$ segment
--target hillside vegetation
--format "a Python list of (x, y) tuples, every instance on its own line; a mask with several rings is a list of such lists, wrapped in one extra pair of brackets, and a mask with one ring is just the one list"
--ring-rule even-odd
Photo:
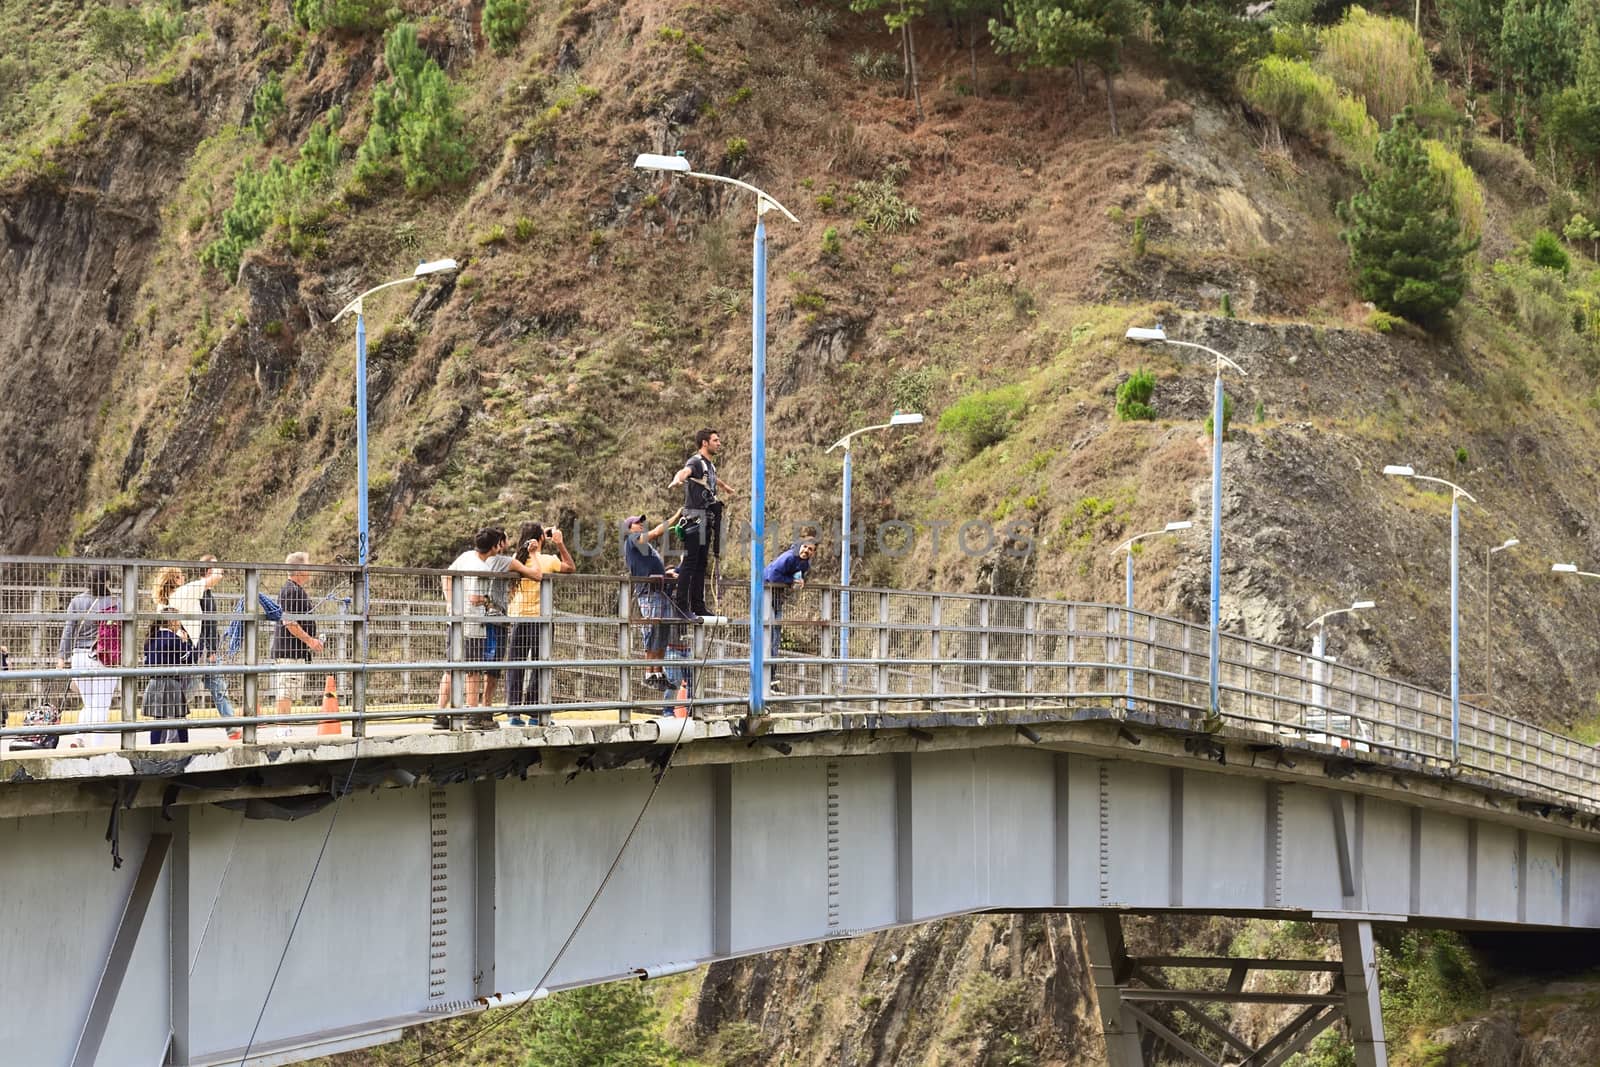
[[(1551, 561), (1600, 559), (1600, 200), (1600, 33), (1595, 0), (1443, 0), (1395, 10), (1296, 0), (1249, 19), (1240, 4), (946, 0), (492, 0), (438, 4), (337, 0), (71, 5), (0, 0), (0, 457), (0, 534), (11, 551), (276, 558), (292, 548), (349, 560), (355, 555), (354, 326), (329, 320), (357, 293), (436, 257), (459, 260), (459, 272), (368, 300), (375, 561), (390, 565), (445, 564), (477, 526), (534, 518), (573, 528), (585, 569), (617, 567), (608, 519), (677, 506), (664, 487), (702, 424), (723, 429), (727, 480), (747, 479), (751, 199), (733, 190), (633, 170), (635, 154), (683, 152), (697, 167), (761, 185), (801, 220), (770, 216), (769, 462), (772, 529), (836, 514), (839, 469), (826, 444), (897, 409), (927, 412), (928, 424), (857, 445), (856, 518), (917, 523), (910, 552), (869, 543), (857, 582), (1120, 600), (1119, 540), (1178, 518), (1208, 519), (1210, 364), (1180, 349), (1135, 347), (1124, 330), (1154, 323), (1238, 360), (1225, 456), (1224, 625), (1255, 637), (1302, 645), (1308, 619), (1360, 595), (1380, 602), (1331, 641), (1341, 659), (1446, 687), (1448, 500), (1378, 474), (1390, 462), (1463, 482), (1482, 503), (1464, 515), (1467, 690), (1484, 688), (1492, 655), (1496, 708), (1600, 737), (1600, 606), (1589, 589), (1550, 576)], [(1206, 611), (1206, 548), (1201, 538), (1153, 541), (1139, 563), (1141, 605), (1197, 619)], [(950, 1034), (888, 1026), (878, 1005), (851, 1013), (866, 1048), (945, 1049)], [(1033, 553), (962, 552), (953, 532), (970, 519), (1025, 533)], [(987, 947), (949, 963), (951, 989), (988, 966)], [(1497, 557), (1490, 602), (1482, 553), (1513, 535), (1522, 546)], [(791, 1018), (797, 1061), (825, 1039)], [(1076, 1024), (1062, 1018), (1046, 1054), (1068, 1056)], [(1036, 978), (1065, 968), (1052, 932)]]

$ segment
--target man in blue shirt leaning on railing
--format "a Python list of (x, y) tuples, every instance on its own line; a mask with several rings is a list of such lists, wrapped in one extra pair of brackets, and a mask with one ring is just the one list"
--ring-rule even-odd
[(781, 618), (784, 604), (789, 591), (804, 588), (805, 575), (809, 572), (816, 549), (815, 541), (808, 539), (799, 542), (768, 564), (763, 573), (764, 582), (776, 587), (770, 593), (772, 620), (769, 654), (769, 692), (781, 695), (782, 689), (775, 675), (775, 663), (780, 649), (780, 628), (777, 624)]

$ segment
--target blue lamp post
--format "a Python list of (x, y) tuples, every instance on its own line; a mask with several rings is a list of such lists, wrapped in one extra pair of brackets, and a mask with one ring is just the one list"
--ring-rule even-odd
[(1209, 641), (1210, 693), (1210, 716), (1220, 716), (1220, 581), (1222, 482), (1222, 448), (1225, 402), (1222, 372), (1224, 364), (1240, 374), (1245, 374), (1242, 368), (1216, 350), (1200, 344), (1169, 339), (1160, 326), (1153, 328), (1129, 328), (1125, 335), (1130, 340), (1161, 343), (1200, 350), (1214, 356), (1215, 366), (1213, 398), (1211, 543)]
[[(893, 427), (920, 424), (925, 420), (923, 414), (895, 412), (888, 422), (860, 428), (846, 435), (828, 447), (826, 454), (843, 447), (843, 457), (841, 552), (841, 579), (839, 645), (839, 657), (841, 661), (849, 659), (848, 640), (850, 613), (852, 503), (852, 439), (861, 434)], [(848, 669), (841, 663), (841, 671)]]
[(384, 283), (359, 294), (334, 317), (334, 323), (353, 311), (357, 320), (356, 336), (357, 348), (356, 382), (358, 514), (358, 564), (365, 569), (369, 561), (370, 537), (368, 506), (368, 452), (367, 353), (364, 302), (366, 298), (384, 289), (410, 283), (431, 275), (456, 271), (457, 263), (452, 258), (420, 263), (411, 276)]
[(1476, 499), (1460, 487), (1444, 479), (1418, 475), (1410, 465), (1388, 465), (1383, 468), (1383, 474), (1446, 486), (1452, 491), (1451, 512), (1450, 676), (1452, 719), (1452, 762), (1459, 762), (1460, 728), (1459, 594), (1460, 589), (1459, 554), (1460, 504), (1461, 497), (1477, 504)]
[[(1125, 614), (1127, 635), (1131, 639), (1133, 630), (1132, 611), (1134, 607), (1134, 545), (1141, 540), (1158, 535), (1190, 529), (1193, 525), (1191, 520), (1168, 522), (1163, 528), (1134, 535), (1115, 548), (1113, 552), (1125, 552)], [(1126, 675), (1126, 708), (1132, 711), (1134, 684), (1133, 659), (1133, 646), (1130, 640), (1125, 643), (1128, 668)]]
[(763, 663), (765, 642), (764, 615), (766, 431), (766, 234), (763, 215), (774, 208), (793, 223), (799, 221), (775, 199), (749, 183), (724, 176), (693, 171), (683, 155), (640, 154), (635, 161), (636, 169), (664, 172), (731, 185), (757, 195), (757, 217), (753, 243), (751, 501), (751, 554), (749, 631), (750, 715), (764, 714), (766, 682)]

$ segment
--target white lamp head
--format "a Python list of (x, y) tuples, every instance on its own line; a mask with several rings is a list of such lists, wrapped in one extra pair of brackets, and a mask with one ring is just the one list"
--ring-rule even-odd
[(921, 424), (924, 420), (924, 416), (920, 413), (908, 413), (896, 412), (891, 416), (890, 425), (892, 426)]
[(1386, 475), (1405, 477), (1414, 477), (1415, 473), (1414, 468), (1409, 465), (1395, 465), (1391, 464), (1384, 467), (1382, 473)]
[(1358, 610), (1371, 609), (1375, 607), (1375, 601), (1369, 600), (1359, 600), (1352, 603), (1351, 610)]
[(688, 160), (680, 155), (667, 155), (646, 153), (638, 155), (634, 165), (636, 169), (684, 173), (691, 172), (691, 167)]
[(1557, 563), (1552, 565), (1551, 571), (1561, 573), (1576, 573), (1578, 570), (1577, 565), (1573, 563)]
[(458, 269), (458, 263), (453, 259), (440, 259), (419, 264), (414, 271), (413, 277), (422, 277), (437, 273), (451, 272)]
[(1164, 532), (1171, 532), (1183, 530), (1191, 528), (1193, 525), (1192, 521), (1186, 520), (1181, 521), (1169, 522), (1164, 528)]
[(1128, 340), (1143, 341), (1166, 341), (1166, 336), (1163, 328), (1158, 326), (1153, 328), (1132, 327), (1127, 330), (1125, 336)]

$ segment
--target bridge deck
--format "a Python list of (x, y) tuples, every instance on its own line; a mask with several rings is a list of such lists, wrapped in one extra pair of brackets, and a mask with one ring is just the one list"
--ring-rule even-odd
[[(310, 681), (290, 718), (238, 716), (244, 747), (266, 751), (331, 740), (314, 732), (322, 680), (335, 678), (343, 733), (377, 739), (430, 730), (441, 690), (456, 732), (469, 719), (470, 641), (483, 621), (469, 614), (462, 581), (444, 598), (439, 571), (317, 568), (310, 584), (325, 648), (309, 662), (271, 662), (272, 631), (257, 593), (276, 594), (287, 567), (222, 563), (213, 616), (219, 636), (217, 662), (183, 667), (137, 667), (142, 637), (159, 614), (150, 593), (160, 561), (80, 561), (0, 557), (0, 643), (12, 648), (12, 672), (0, 674), (1, 748), (15, 767), (87, 758), (79, 774), (116, 774), (115, 766), (227, 744), (208, 696), (196, 687), (186, 721), (145, 718), (141, 694), (151, 676), (218, 674), (241, 708), (261, 706), (274, 675), (303, 671)], [(1181, 620), (1109, 605), (957, 594), (812, 586), (773, 594), (782, 621), (768, 625), (764, 640), (777, 651), (772, 671), (784, 694), (767, 697), (770, 710), (810, 721), (833, 714), (938, 716), (1013, 711), (1043, 720), (1079, 709), (1202, 717), (1209, 711), (1208, 632)], [(1456, 762), (1448, 697), (1438, 692), (1295, 650), (1224, 634), (1221, 652), (1221, 719), (1233, 728), (1255, 732), (1263, 744), (1306, 743), (1359, 759), (1381, 758), (1496, 780), (1509, 792), (1600, 812), (1600, 763), (1592, 747), (1544, 728), (1471, 704), (1463, 705)], [(747, 623), (696, 624), (642, 619), (639, 582), (617, 577), (565, 575), (542, 582), (540, 616), (513, 620), (512, 644), (526, 649), (518, 710), (548, 729), (505, 729), (448, 746), (524, 747), (593, 723), (637, 724), (684, 706), (705, 722), (744, 717), (749, 696)], [(110, 568), (124, 609), (104, 615), (122, 628), (123, 665), (90, 674), (53, 669), (68, 602), (95, 565)], [(97, 679), (112, 693), (111, 722), (88, 724), (65, 686)], [(42, 702), (67, 705), (61, 726), (28, 728), (25, 713)], [(151, 726), (192, 726), (194, 747), (150, 744)], [(721, 588), (720, 611), (735, 621), (749, 614), (742, 584)], [(667, 657), (647, 665), (642, 647), (652, 625), (666, 629)], [(512, 663), (478, 663), (503, 679), (495, 698), (504, 725)], [(28, 755), (23, 744), (50, 736), (86, 747)], [(644, 686), (650, 668), (664, 668), (686, 698)], [(98, 759), (106, 747), (124, 754), (121, 763)]]

